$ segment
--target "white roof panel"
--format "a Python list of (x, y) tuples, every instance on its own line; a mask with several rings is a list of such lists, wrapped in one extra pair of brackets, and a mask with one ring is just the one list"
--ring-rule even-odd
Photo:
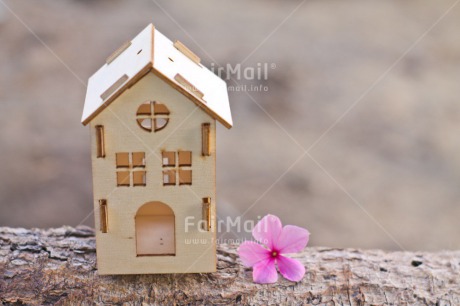
[[(85, 123), (88, 119), (92, 119), (93, 115), (98, 113), (101, 109), (105, 107), (104, 102), (108, 100), (117, 92), (115, 87), (111, 95), (107, 90), (119, 80), (125, 80), (117, 88), (121, 88), (132, 79), (147, 66), (151, 65), (152, 53), (152, 37), (153, 25), (150, 25), (146, 28), (132, 40), (130, 45), (111, 62), (103, 66), (94, 74), (89, 78), (85, 103), (81, 122)], [(105, 99), (101, 97), (104, 93), (109, 94)], [(127, 78), (123, 78), (126, 74)]]
[(155, 51), (154, 52), (154, 68), (169, 79), (185, 89), (188, 89), (175, 79), (176, 75), (179, 74), (184, 78), (195, 88), (203, 94), (203, 98), (199, 101), (207, 108), (227, 122), (231, 126), (233, 123), (230, 108), (226, 83), (212, 72), (202, 65), (195, 62), (185, 55), (175, 47), (172, 41), (155, 29), (154, 40)]

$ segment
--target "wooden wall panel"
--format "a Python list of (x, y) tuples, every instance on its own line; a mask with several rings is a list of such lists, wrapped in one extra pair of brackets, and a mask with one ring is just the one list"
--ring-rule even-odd
[[(121, 274), (210, 272), (215, 271), (216, 258), (215, 253), (215, 225), (208, 233), (199, 227), (199, 222), (202, 218), (202, 198), (209, 197), (215, 200), (215, 154), (208, 157), (202, 156), (202, 123), (206, 122), (210, 123), (210, 152), (215, 153), (215, 127), (216, 121), (181, 94), (152, 73), (149, 73), (112, 103), (110, 107), (93, 119), (91, 129), (98, 125), (104, 125), (106, 155), (104, 159), (96, 158), (96, 143), (92, 141), (94, 199), (106, 198), (110, 206), (108, 217), (109, 230), (107, 234), (96, 233), (99, 274)], [(135, 216), (138, 209), (146, 202), (160, 201), (170, 206), (175, 213), (175, 256), (136, 256), (135, 229)], [(145, 152), (146, 186), (126, 187), (117, 187), (116, 178), (116, 152)], [(162, 168), (162, 151), (191, 151), (193, 179), (192, 185), (163, 186), (163, 171), (169, 168)], [(165, 104), (170, 112), (168, 125), (161, 132), (151, 133), (140, 128), (136, 121), (136, 112), (140, 105), (147, 100), (154, 100)], [(95, 199), (96, 228), (100, 228), (99, 203)], [(211, 223), (215, 223), (215, 204), (211, 210)], [(188, 226), (187, 220), (195, 222), (195, 226)]]

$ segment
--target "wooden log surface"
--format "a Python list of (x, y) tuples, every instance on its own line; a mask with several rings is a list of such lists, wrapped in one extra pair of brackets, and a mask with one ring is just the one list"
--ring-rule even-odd
[(436, 253), (416, 252), (386, 252), (379, 250), (367, 250), (324, 248), (308, 248), (302, 253), (291, 256), (302, 261), (308, 270), (304, 278), (299, 284), (280, 278), (276, 284), (261, 285), (252, 283), (252, 270), (242, 266), (236, 251), (237, 245), (218, 245), (218, 272), (208, 274), (186, 274), (99, 276), (96, 269), (95, 242), (93, 229), (86, 227), (62, 227), (48, 230), (36, 229), (0, 228), (0, 303), (4, 305), (20, 304), (39, 305), (104, 305), (108, 304), (125, 305), (230, 305), (234, 304), (265, 305), (460, 305), (460, 251), (445, 251)]

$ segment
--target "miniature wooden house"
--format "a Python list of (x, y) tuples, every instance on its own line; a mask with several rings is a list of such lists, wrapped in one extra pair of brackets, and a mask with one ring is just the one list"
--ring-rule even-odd
[(216, 192), (215, 188), (216, 152), (216, 120), (229, 129), (232, 125), (232, 121), (226, 84), (200, 63), (200, 59), (180, 42), (172, 42), (150, 25), (132, 40), (126, 43), (111, 55), (106, 62), (89, 80), (82, 120), (83, 125), (90, 125), (91, 131), (94, 202), (98, 269), (100, 274), (194, 273), (216, 271)]

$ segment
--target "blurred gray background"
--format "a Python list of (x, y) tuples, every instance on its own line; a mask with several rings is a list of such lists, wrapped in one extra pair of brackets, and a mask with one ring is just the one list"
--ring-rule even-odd
[[(31, 227), (53, 227), (63, 225), (93, 224), (89, 129), (80, 124), (87, 78), (104, 63), (107, 56), (151, 22), (171, 40), (179, 39), (201, 57), (206, 66), (244, 63), (242, 67), (253, 67), (260, 63), (270, 63), (268, 80), (236, 80), (239, 84), (267, 86), (268, 92), (230, 92), (234, 129), (218, 129), (218, 214), (223, 219), (243, 214), (247, 221), (269, 213), (280, 216), (285, 224), (295, 224), (308, 228), (312, 234), (311, 245), (418, 250), (458, 249), (460, 245), (460, 103), (459, 99), (460, 63), (460, 8), (451, 0), (426, 1), (310, 0), (304, 1), (244, 0), (224, 1), (151, 1), (77, 0), (49, 1), (0, 0), (0, 154), (2, 161), (0, 176), (0, 226)], [(232, 232), (222, 238), (236, 238)]]

